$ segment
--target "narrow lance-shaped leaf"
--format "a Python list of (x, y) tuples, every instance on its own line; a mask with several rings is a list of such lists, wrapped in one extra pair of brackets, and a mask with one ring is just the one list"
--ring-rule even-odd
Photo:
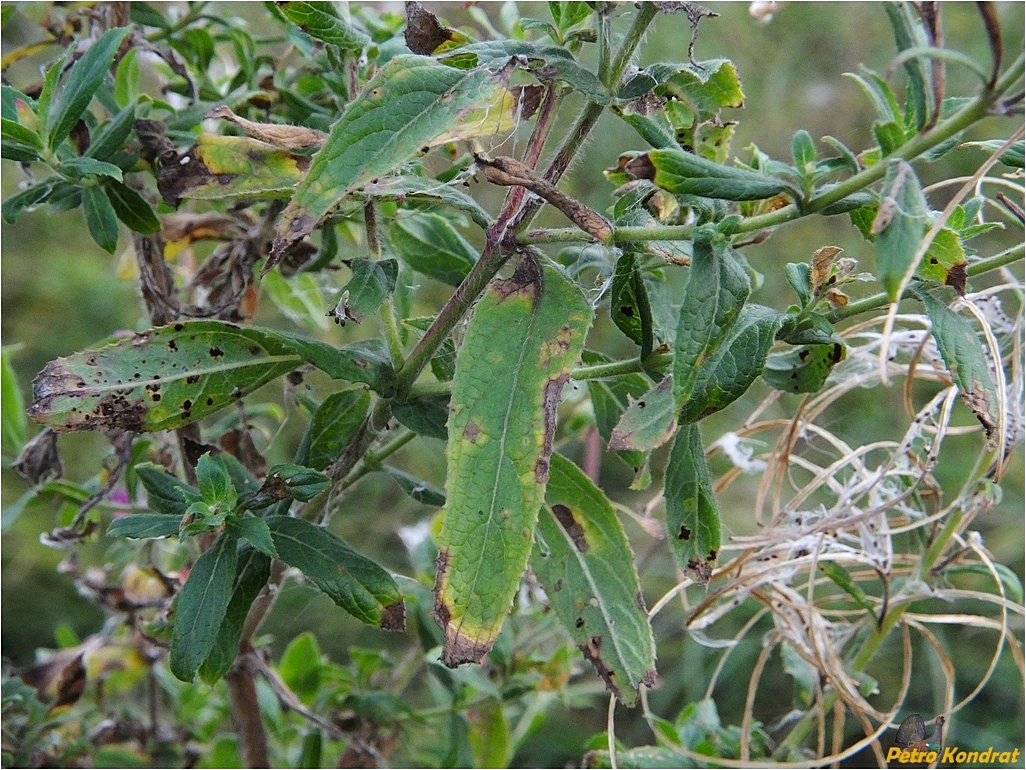
[(477, 108), (489, 103), (497, 93), (504, 90), (512, 69), (510, 65), (493, 70), (482, 68), (466, 71), (455, 69), (423, 56), (397, 56), (389, 61), (333, 127), (326, 143), (317, 153), (277, 226), (267, 270), (277, 263), (291, 246), (311, 232), (323, 218), (360, 187), (390, 173), (428, 146), (432, 146)]
[(593, 310), (577, 287), (552, 266), (541, 266), (533, 254), (523, 254), (513, 277), (493, 282), (477, 306), (460, 351), (452, 393), (448, 432), (447, 501), (440, 537), (433, 613), (446, 634), (442, 661), (449, 666), (481, 661), (499, 634), (528, 560), (533, 534), (547, 481), (557, 408), (572, 366), (577, 363)]
[(98, 186), (83, 187), (82, 193), (83, 209), (88, 229), (94, 241), (107, 252), (112, 253), (116, 250), (119, 236), (119, 228), (117, 215), (104, 189)]
[(744, 169), (717, 163), (686, 151), (675, 149), (657, 149), (637, 156), (625, 163), (624, 170), (631, 176), (638, 179), (650, 179), (658, 186), (676, 194), (685, 194), (736, 201), (760, 200), (773, 197), (779, 194), (787, 194), (796, 199), (800, 199), (800, 193), (788, 183), (773, 177)]
[(996, 440), (998, 399), (996, 387), (992, 378), (982, 342), (971, 324), (948, 306), (945, 296), (951, 297), (951, 289), (928, 289), (916, 285), (916, 294), (923, 302), (931, 322), (931, 332), (943, 359), (959, 389), (963, 399), (981, 423), (989, 439)]
[(551, 475), (546, 494), (546, 503), (538, 522), (539, 541), (532, 556), (532, 568), (542, 583), (557, 615), (583, 653), (619, 700), (629, 706), (635, 704), (641, 684), (653, 686), (655, 678), (655, 645), (630, 547), (622, 526), (607, 498), (576, 465), (559, 455), (553, 455), (550, 469)]
[(280, 559), (299, 570), (339, 606), (363, 622), (387, 630), (402, 630), (405, 626), (405, 613), (402, 595), (389, 573), (376, 563), (354, 551), (342, 540), (327, 530), (307, 521), (286, 516), (271, 516), (266, 519)]
[(673, 391), (676, 404), (679, 408), (691, 394), (704, 362), (716, 352), (733, 327), (750, 292), (750, 283), (746, 274), (725, 243), (715, 240), (706, 231), (698, 231), (695, 236), (692, 262), (689, 279), (680, 311), (676, 339), (673, 371), (674, 379)]
[(125, 27), (109, 30), (93, 44), (86, 52), (72, 67), (56, 104), (51, 109), (47, 117), (48, 139), (50, 148), (54, 149), (67, 137), (86, 109), (103, 81), (118, 49), (131, 28)]
[(637, 254), (631, 251), (625, 251), (617, 262), (612, 280), (610, 302), (610, 312), (612, 320), (623, 333), (642, 347), (641, 358), (646, 357), (653, 347), (653, 325), (650, 305), (638, 264)]
[(223, 534), (197, 560), (190, 571), (188, 579), (177, 596), (175, 606), (175, 619), (171, 642), (170, 667), (173, 674), (184, 681), (192, 681), (199, 667), (210, 653), (215, 643), (231, 597), (238, 555), (238, 541), (233, 537)]
[(367, 357), (374, 351), (340, 351), (325, 343), (252, 327), (243, 327), (220, 321), (192, 321), (160, 327), (110, 344), (50, 362), (34, 381), (34, 402), (29, 412), (34, 419), (59, 431), (121, 429), (142, 432), (176, 428), (218, 411), (271, 380), (309, 362), (334, 377), (364, 381), (376, 371), (374, 361)]
[(897, 301), (905, 278), (920, 246), (928, 216), (928, 207), (914, 170), (905, 160), (896, 159), (889, 162), (883, 186), (883, 195), (871, 227), (871, 233), (876, 236), (875, 243), (878, 276), (891, 301)]
[(239, 554), (231, 596), (211, 650), (197, 671), (204, 682), (211, 684), (222, 678), (237, 657), (239, 644), (247, 615), (254, 600), (266, 584), (270, 574), (271, 561), (269, 557), (251, 548), (243, 546)]
[(702, 585), (708, 584), (720, 546), (720, 521), (712, 489), (698, 425), (689, 423), (678, 430), (666, 469), (665, 490), (667, 527), (671, 549), (679, 566)]

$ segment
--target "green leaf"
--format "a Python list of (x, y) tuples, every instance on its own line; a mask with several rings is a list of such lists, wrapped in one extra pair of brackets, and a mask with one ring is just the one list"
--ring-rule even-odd
[(528, 560), (533, 534), (547, 479), (557, 408), (572, 366), (576, 364), (592, 317), (592, 308), (576, 286), (551, 265), (540, 266), (534, 253), (524, 253), (512, 277), (493, 282), (477, 305), (460, 350), (452, 393), (448, 432), (447, 503), (438, 542), (439, 554), (435, 593), (435, 614), (447, 637), (441, 660), (449, 667), (481, 660), (498, 636)]
[(59, 170), (63, 177), (76, 181), (80, 181), (90, 176), (106, 177), (120, 182), (123, 178), (123, 174), (121, 168), (115, 164), (89, 157), (85, 156), (72, 159), (62, 163)]
[[(613, 431), (629, 404), (648, 391), (651, 383), (645, 376), (635, 373), (608, 378), (589, 379), (587, 383), (598, 431), (607, 444), (611, 441)], [(642, 452), (628, 450), (617, 451), (617, 456), (637, 473), (645, 465), (646, 455)], [(589, 365), (609, 362), (610, 358), (586, 349), (582, 355), (584, 363)]]
[(11, 161), (31, 163), (40, 160), (39, 152), (32, 147), (23, 143), (6, 140), (0, 140), (0, 157)]
[(104, 189), (97, 186), (82, 187), (82, 205), (88, 229), (94, 241), (107, 252), (112, 253), (116, 250), (119, 236), (119, 227), (116, 213)]
[(398, 263), (391, 259), (380, 260), (356, 259), (349, 264), (352, 274), (350, 279), (334, 299), (334, 308), (330, 314), (342, 325), (348, 320), (360, 321), (366, 316), (376, 311), (386, 299), (390, 297), (394, 290), (398, 273)]
[(234, 503), (236, 496), (234, 485), (226, 467), (223, 463), (220, 455), (216, 456), (208, 452), (199, 458), (196, 468), (197, 481), (200, 494), (203, 500), (209, 504), (220, 503)]
[(858, 606), (866, 610), (874, 621), (877, 619), (877, 611), (872, 602), (868, 599), (864, 590), (856, 583), (845, 569), (835, 561), (829, 560), (819, 560), (818, 566), (834, 583), (852, 597)]
[(676, 417), (679, 411), (674, 392), (673, 375), (668, 375), (641, 397), (636, 400), (628, 399), (628, 405), (612, 432), (608, 444), (609, 449), (618, 451), (631, 450), (645, 452), (659, 447), (673, 436), (677, 426)]
[(463, 68), (504, 66), (516, 56), (518, 63), (543, 82), (562, 81), (592, 101), (601, 104), (606, 104), (610, 101), (608, 93), (596, 75), (577, 61), (566, 49), (532, 41), (506, 38), (478, 42), (463, 46), (439, 58), (447, 64)]
[(455, 187), (456, 182), (444, 184), (437, 180), (418, 176), (400, 174), (365, 186), (358, 192), (361, 196), (378, 200), (422, 201), (434, 203), (443, 203), (467, 214), (476, 225), (486, 231), (491, 225), (492, 219), (488, 212), (473, 198)]
[(277, 4), (278, 9), (293, 23), (306, 33), (319, 40), (337, 46), (343, 50), (360, 52), (371, 42), (369, 37), (353, 27), (340, 16), (332, 2), (284, 2)]
[(336, 460), (358, 434), (370, 409), (370, 393), (363, 389), (347, 389), (330, 394), (318, 407), (311, 419), (303, 439), (298, 459), (301, 464), (322, 471)]
[(118, 64), (115, 74), (113, 93), (115, 101), (123, 107), (131, 108), (134, 114), (134, 107), (139, 95), (140, 67), (138, 63), (140, 48), (130, 48)]
[(238, 558), (238, 541), (232, 536), (224, 532), (193, 564), (186, 582), (176, 597), (170, 655), (170, 667), (173, 674), (182, 681), (192, 681), (198, 669), (213, 649), (231, 597)]
[(490, 698), (484, 703), (476, 706), (467, 716), (473, 726), (467, 737), (474, 755), (474, 766), (480, 768), (495, 768), (508, 767), (513, 754), (510, 737), (510, 725), (501, 700), (496, 698)]
[(545, 588), (551, 605), (576, 644), (620, 701), (628, 706), (634, 705), (641, 685), (655, 686), (655, 643), (645, 608), (633, 554), (621, 524), (605, 495), (575, 464), (557, 454), (552, 456), (545, 506), (538, 522), (539, 542), (532, 557), (532, 568)]
[(265, 519), (252, 516), (230, 516), (226, 521), (226, 529), (239, 539), (246, 541), (257, 551), (270, 558), (277, 558), (278, 556), (272, 539), (270, 530)]
[(175, 536), (180, 532), (182, 516), (163, 514), (147, 514), (141, 513), (114, 519), (108, 527), (106, 533), (109, 537), (119, 537), (145, 539)]
[[(906, 97), (911, 125), (918, 131), (930, 122), (933, 111), (933, 90), (932, 63), (928, 57), (913, 57), (905, 60), (904, 66), (908, 79), (906, 90)], [(884, 8), (888, 17), (899, 53), (912, 49), (926, 47), (929, 43), (918, 11), (909, 5), (893, 2), (886, 2)]]
[(311, 162), (309, 158), (249, 137), (201, 134), (194, 146), (180, 158), (180, 164), (158, 176), (158, 185), (165, 200), (176, 202), (182, 198), (217, 201), (235, 197), (258, 198), (284, 198), (290, 196)]
[(42, 141), (36, 131), (22, 125), (16, 121), (4, 118), (0, 120), (0, 136), (6, 142), (13, 142), (21, 144), (34, 149), (42, 149)]
[(176, 515), (180, 517), (185, 515), (188, 505), (187, 500), (198, 494), (198, 490), (165, 471), (161, 466), (150, 463), (142, 463), (133, 467), (147, 493), (147, 503), (151, 510), (164, 515)]
[(150, 234), (158, 232), (161, 228), (161, 222), (148, 202), (136, 191), (119, 181), (112, 179), (105, 182), (104, 187), (111, 204), (118, 218), (122, 222), (132, 230), (144, 234)]
[(798, 296), (801, 306), (807, 305), (810, 299), (812, 286), (811, 279), (811, 266), (807, 263), (787, 263), (785, 266), (785, 277)]
[[(273, 267), (291, 246), (309, 233), (348, 196), (365, 185), (392, 172), (426, 147), (431, 146), (462, 121), (466, 111), (491, 103), (497, 93), (504, 92), (511, 70), (505, 67), (492, 71), (484, 67), (468, 71), (457, 70), (422, 56), (396, 56), (381, 68), (375, 77), (335, 124), (325, 145), (318, 151), (276, 227), (269, 265)], [(473, 131), (475, 124), (463, 124), (463, 129)]]
[(339, 349), (311, 339), (248, 326), (244, 327), (220, 321), (191, 321), (160, 327), (113, 343), (49, 362), (34, 382), (34, 402), (29, 412), (33, 419), (61, 431), (120, 428), (139, 432), (173, 429), (205, 417), (233, 403), (273, 379), (310, 362), (332, 377), (381, 385), (383, 380), (394, 380), (383, 344), (376, 340)]
[(49, 147), (52, 151), (67, 137), (89, 105), (108, 72), (118, 49), (130, 30), (129, 26), (109, 30), (89, 47), (85, 53), (71, 68), (64, 86), (55, 105), (50, 110), (46, 121)]
[(746, 201), (770, 198), (782, 193), (799, 200), (801, 195), (789, 184), (779, 179), (744, 169), (717, 163), (686, 151), (675, 149), (656, 149), (635, 157), (626, 163), (625, 170), (632, 177), (638, 179), (651, 179), (657, 186), (679, 195), (692, 195), (736, 201)]
[(412, 216), (397, 217), (389, 227), (389, 237), (397, 255), (413, 270), (452, 286), (458, 286), (477, 260), (478, 252), (455, 229), (448, 218), (432, 213), (417, 213)]
[(243, 544), (239, 552), (234, 582), (230, 599), (213, 646), (198, 670), (200, 676), (207, 684), (213, 684), (224, 676), (237, 657), (239, 644), (246, 619), (252, 604), (269, 579), (271, 564), (270, 558)]
[(959, 295), (964, 295), (966, 288), (968, 261), (965, 248), (958, 232), (950, 228), (946, 227), (938, 231), (917, 269), (917, 276), (944, 285), (952, 286)]
[(291, 499), (306, 502), (331, 488), (331, 480), (326, 474), (302, 465), (291, 463), (276, 464), (269, 469), (267, 477), (262, 487), (257, 492), (254, 498), (247, 502), (248, 507), (260, 508), (282, 500)]
[(282, 516), (271, 516), (266, 519), (281, 560), (298, 569), (339, 606), (363, 622), (387, 630), (403, 630), (405, 626), (403, 597), (391, 576), (379, 565), (354, 551), (342, 540), (325, 529), (305, 520)]
[(653, 348), (653, 326), (650, 303), (637, 261), (637, 254), (626, 249), (617, 262), (612, 279), (610, 299), (610, 315), (615, 325), (629, 338), (641, 346), (643, 359)]
[(770, 349), (785, 318), (783, 314), (762, 305), (747, 305), (728, 336), (715, 352), (702, 363), (695, 379), (690, 397), (685, 400), (678, 418), (680, 425), (695, 422), (729, 405), (744, 394), (763, 370)]
[(679, 566), (702, 585), (708, 584), (720, 546), (720, 520), (712, 489), (700, 433), (697, 424), (687, 424), (678, 430), (669, 458), (666, 471), (665, 489), (667, 528), (671, 550)]
[(0, 423), (0, 432), (4, 454), (17, 457), (25, 443), (27, 435), (27, 422), (23, 399), (15, 371), (10, 358), (20, 346), (4, 346), (0, 352)]
[(396, 482), (405, 493), (415, 500), (426, 505), (439, 507), (445, 504), (446, 498), (443, 491), (420, 479), (391, 466), (385, 465), (381, 469)]
[[(1007, 166), (1022, 170), (1026, 164), (1026, 141), (1021, 140), (1012, 144), (1000, 157), (1000, 162)], [(959, 147), (972, 147), (982, 149), (989, 153), (996, 152), (1006, 144), (1006, 140), (993, 140), (966, 142), (959, 145)]]
[(2, 205), (2, 218), (9, 223), (15, 223), (20, 216), (22, 212), (47, 200), (58, 186), (57, 178), (49, 178), (33, 185), (7, 198)]
[(763, 379), (774, 388), (793, 393), (814, 393), (819, 391), (825, 383), (834, 366), (845, 358), (846, 352), (845, 346), (839, 342), (819, 344), (812, 344), (768, 355), (762, 374)]
[(714, 354), (729, 334), (751, 290), (749, 278), (727, 245), (704, 230), (695, 233), (689, 280), (679, 314), (679, 322), (675, 344), (673, 372), (673, 394), (678, 408), (690, 397), (704, 362)]
[(804, 130), (798, 130), (792, 138), (791, 147), (795, 167), (803, 179), (810, 179), (815, 172), (816, 158), (816, 150), (810, 134)]
[(924, 304), (931, 323), (931, 331), (942, 357), (966, 404), (973, 412), (983, 427), (989, 440), (995, 440), (998, 423), (996, 411), (999, 403), (995, 384), (991, 376), (984, 346), (975, 329), (968, 321), (949, 307), (952, 290), (939, 288), (930, 290), (913, 284), (913, 291)]
[(900, 159), (889, 161), (883, 187), (882, 198), (870, 231), (876, 236), (875, 245), (878, 276), (892, 302), (897, 301), (903, 287), (906, 274), (909, 270), (922, 241), (928, 217), (928, 206), (914, 170), (908, 163)]
[(317, 326), (323, 330), (330, 327), (324, 308), (321, 285), (313, 274), (304, 272), (286, 278), (276, 271), (265, 275), (261, 281), (261, 289), (287, 317), (301, 327)]
[(304, 700), (315, 698), (321, 685), (321, 672), (324, 667), (325, 661), (314, 634), (310, 632), (303, 632), (291, 640), (282, 654), (280, 662), (277, 667), (283, 680), (290, 690)]
[(392, 409), (393, 416), (402, 424), (419, 435), (443, 440), (447, 440), (448, 436), (446, 424), (449, 417), (448, 396), (426, 396), (413, 399), (404, 403), (394, 403)]

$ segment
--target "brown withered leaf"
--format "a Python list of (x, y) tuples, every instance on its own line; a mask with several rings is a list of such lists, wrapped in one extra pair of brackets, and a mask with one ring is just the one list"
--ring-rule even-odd
[(57, 433), (51, 429), (47, 428), (28, 442), (13, 465), (14, 470), (31, 484), (35, 485), (52, 478), (60, 478), (63, 474), (62, 465), (57, 447)]
[(812, 283), (813, 287), (823, 286), (829, 279), (832, 272), (831, 268), (836, 258), (843, 252), (842, 248), (835, 246), (823, 246), (813, 253), (811, 264), (812, 270)]
[(213, 108), (204, 116), (209, 119), (222, 119), (237, 125), (251, 137), (284, 149), (300, 149), (321, 147), (328, 136), (323, 132), (300, 126), (255, 122), (237, 115), (228, 107), (223, 105)]
[(404, 35), (407, 46), (413, 53), (424, 55), (430, 55), (447, 44), (459, 43), (462, 36), (456, 31), (441, 24), (435, 15), (428, 11), (419, 2), (405, 2), (405, 8), (407, 23)]

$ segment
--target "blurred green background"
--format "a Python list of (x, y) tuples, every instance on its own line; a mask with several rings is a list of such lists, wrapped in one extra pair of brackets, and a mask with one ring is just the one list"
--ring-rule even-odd
[[(856, 150), (872, 145), (872, 109), (856, 84), (842, 75), (864, 64), (883, 74), (895, 52), (886, 16), (878, 3), (785, 3), (767, 25), (752, 20), (746, 3), (705, 3), (720, 16), (702, 20), (695, 58), (727, 57), (737, 64), (746, 96), (732, 151), (746, 160), (750, 143), (778, 159), (789, 160), (792, 133), (803, 127), (816, 139), (830, 134)], [(135, 283), (117, 278), (117, 261), (92, 243), (78, 211), (56, 217), (40, 209), (1, 229), (2, 344), (18, 346), (13, 359), (21, 391), (28, 403), (31, 380), (47, 361), (83, 348), (119, 330), (146, 327)], [(37, 649), (55, 647), (55, 630), (64, 623), (82, 637), (99, 629), (105, 618), (56, 568), (67, 553), (40, 545), (39, 537), (57, 524), (57, 511), (35, 508), (17, 520), (2, 539), (2, 647), (4, 658), (20, 666), (32, 661)], [(434, 512), (409, 500), (383, 475), (373, 475), (359, 485), (333, 526), (338, 533), (390, 568), (409, 574), (412, 566), (396, 530), (428, 519)], [(789, 293), (780, 270), (787, 261), (807, 261), (815, 249), (828, 243), (846, 248), (846, 255), (872, 265), (869, 247), (845, 218), (812, 218), (781, 230), (765, 243), (745, 249), (750, 263), (767, 278), (753, 300), (782, 308)], [(313, 630), (327, 654), (344, 660), (350, 645), (393, 648), (398, 658), (409, 640), (366, 630), (311, 588), (293, 586), (286, 590), (267, 627), (279, 649), (296, 632)], [(695, 644), (680, 627), (680, 615), (667, 611), (656, 619), (661, 686), (649, 696), (655, 713), (674, 715), (687, 701), (700, 699), (720, 652)], [(1023, 683), (1007, 651), (969, 724), (962, 720), (957, 729), (974, 743), (1023, 746)], [(597, 208), (606, 208), (612, 187), (601, 173), (622, 151), (643, 148), (643, 143), (626, 124), (607, 114), (567, 178), (569, 190)], [(515, 761), (522, 766), (554, 766), (579, 760), (583, 739), (605, 728), (604, 698), (596, 698), (593, 707), (550, 719)], [(1016, 451), (1000, 505), (975, 523), (996, 561), (1023, 575), (1023, 473), (1021, 447)], [(892, 410), (900, 409), (900, 391), (889, 393), (884, 405), (876, 388), (834, 418), (832, 429), (848, 437), (893, 437)], [(944, 3), (946, 45), (989, 63), (985, 34), (973, 3)], [(690, 29), (683, 14), (659, 19), (641, 49), (639, 64), (686, 57)], [(76, 434), (60, 438), (66, 475), (75, 480), (87, 479), (108, 449), (102, 435)], [(714, 692), (723, 720), (736, 720), (743, 707), (748, 672), (762, 645), (759, 633), (752, 633), (733, 654), (732, 663), (746, 678)], [(441, 486), (444, 475), (443, 444), (420, 438), (397, 455), (396, 462)], [(942, 638), (956, 650), (960, 682), (974, 683), (985, 660), (971, 630), (954, 628)], [(674, 583), (672, 564), (660, 549), (645, 548), (639, 555), (649, 604)], [(753, 532), (749, 489), (737, 483), (721, 501), (727, 530), (738, 534)], [(767, 391), (759, 384), (751, 395), (702, 425), (706, 440), (738, 425)], [(958, 152), (936, 165), (922, 167), (923, 184), (973, 172), (981, 158), (979, 153)], [(1023, 49), (1023, 3), (997, 5), (1008, 58)], [(652, 742), (644, 723), (621, 710), (618, 735), (627, 744)], [(966, 68), (948, 66), (948, 92), (954, 95), (973, 94), (978, 81)], [(224, 12), (243, 17), (257, 30), (268, 24), (260, 3), (225, 3)], [(20, 61), (6, 76), (17, 87), (38, 80), (42, 57)], [(612, 340), (615, 331), (607, 321), (598, 324), (590, 347), (629, 354), (629, 345)], [(453, 25), (472, 24), (462, 3), (431, 3), (428, 8)], [(34, 29), (20, 20), (2, 29), (4, 52), (24, 44)], [(2, 479), (5, 508), (25, 492), (27, 485), (5, 467)], [(16, 191), (24, 176), (14, 163), (2, 162), (4, 197)], [(758, 717), (772, 723), (791, 706), (762, 696)], [(294, 328), (265, 301), (254, 323)], [(625, 489), (629, 478), (612, 462), (602, 472), (623, 477), (618, 500), (635, 505), (641, 498)], [(84, 547), (82, 563), (103, 563), (106, 541)], [(987, 242), (988, 253), (995, 253), (1020, 238), (1014, 229)], [(925, 714), (939, 708), (932, 695), (917, 696), (914, 688), (909, 702)], [(995, 121), (972, 138), (1007, 137), (1009, 124)], [(544, 3), (518, 3), (519, 15), (548, 18)], [(938, 674), (928, 663), (915, 673), (933, 693)], [(349, 341), (354, 331), (349, 327), (324, 332), (326, 341)], [(766, 687), (786, 676), (775, 659), (764, 676)], [(480, 6), (499, 26), (504, 11), (498, 2)], [(625, 3), (616, 24), (621, 30), (634, 8)], [(281, 400), (280, 385), (261, 391), (267, 400)], [(559, 216), (548, 212), (538, 223), (565, 226)], [(494, 212), (498, 198), (486, 191), (481, 200)], [(930, 201), (938, 210), (946, 202), (947, 188)], [(782, 416), (796, 401), (785, 397), (777, 409)], [(957, 442), (952, 442), (953, 471), (958, 473)], [(1017, 637), (1022, 638), (1021, 618), (1015, 618)], [(631, 539), (641, 534), (628, 523)]]

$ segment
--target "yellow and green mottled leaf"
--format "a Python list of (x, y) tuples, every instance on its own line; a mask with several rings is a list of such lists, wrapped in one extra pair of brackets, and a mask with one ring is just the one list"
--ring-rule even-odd
[(308, 158), (248, 137), (202, 134), (196, 145), (180, 159), (180, 166), (173, 175), (162, 174), (161, 191), (165, 198), (185, 198), (205, 200), (219, 200), (236, 197), (279, 198), (288, 197), (300, 181), (310, 162)]
[(557, 407), (572, 366), (576, 364), (592, 319), (592, 308), (577, 287), (552, 266), (541, 266), (533, 255), (525, 254), (512, 277), (493, 282), (477, 306), (459, 354), (452, 392), (448, 432), (447, 503), (438, 542), (439, 552), (435, 591), (435, 615), (446, 635), (442, 661), (449, 666), (481, 661), (499, 634), (528, 561), (534, 532), (547, 481)]
[(949, 228), (943, 228), (935, 236), (917, 270), (919, 276), (942, 284), (952, 286), (958, 294), (964, 295), (966, 288), (968, 262), (965, 250), (957, 232)]
[(456, 130), (464, 139), (474, 132), (485, 133), (496, 130), (495, 121), (487, 118), (475, 121), (473, 116), (504, 94), (511, 69), (508, 65), (491, 69), (482, 67), (467, 71), (449, 67), (425, 56), (405, 55), (392, 58), (334, 125), (324, 146), (318, 151), (279, 222), (272, 245), (270, 265), (276, 264), (291, 246), (309, 233), (348, 196), (368, 183), (393, 172), (425, 148), (450, 140)]
[(640, 686), (655, 684), (655, 645), (634, 563), (634, 556), (620, 522), (605, 495), (575, 464), (559, 455), (551, 458), (551, 475), (546, 494), (546, 503), (538, 522), (538, 543), (532, 556), (532, 568), (543, 584), (555, 612), (579, 648), (620, 701), (629, 706), (636, 702)]

